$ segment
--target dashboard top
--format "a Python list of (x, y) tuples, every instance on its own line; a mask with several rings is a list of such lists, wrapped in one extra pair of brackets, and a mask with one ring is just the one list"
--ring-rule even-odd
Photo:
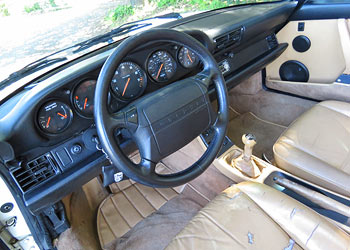
[[(210, 50), (214, 53), (215, 43), (215, 38), (230, 31), (244, 26), (244, 31), (239, 45), (243, 48), (257, 40), (276, 30), (279, 26), (283, 25), (296, 4), (292, 2), (278, 2), (253, 5), (239, 6), (235, 8), (228, 8), (202, 13), (162, 25), (161, 27), (168, 27), (183, 31), (188, 33), (203, 43)], [(28, 108), (31, 109), (51, 92), (61, 87), (68, 82), (84, 76), (97, 68), (102, 66), (104, 62), (113, 49), (114, 48), (101, 52), (95, 56), (89, 57), (77, 63), (73, 62), (60, 71), (56, 71), (44, 80), (39, 80), (27, 86), (20, 92), (4, 103), (0, 107), (0, 140), (8, 140), (14, 134), (16, 126), (13, 124), (21, 124), (22, 119), (27, 119), (24, 113), (28, 114)], [(216, 54), (225, 53), (224, 49)]]

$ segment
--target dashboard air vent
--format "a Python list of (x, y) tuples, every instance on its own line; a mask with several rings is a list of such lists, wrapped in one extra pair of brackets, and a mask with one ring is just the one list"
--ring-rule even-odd
[(216, 45), (216, 51), (238, 44), (239, 44), (242, 38), (244, 27), (243, 29), (243, 26), (239, 28), (229, 32), (223, 35), (219, 36), (214, 39), (214, 41)]
[(12, 172), (13, 177), (15, 178), (18, 184), (21, 188), (23, 192), (25, 192), (41, 183), (57, 174), (59, 171), (55, 164), (54, 160), (49, 153), (41, 156), (29, 162), (25, 165), (18, 169)]

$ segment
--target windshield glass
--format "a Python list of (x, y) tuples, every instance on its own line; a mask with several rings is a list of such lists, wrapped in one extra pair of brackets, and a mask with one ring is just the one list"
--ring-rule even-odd
[[(157, 0), (101, 0), (97, 1), (75, 0), (0, 0), (0, 25), (2, 32), (0, 42), (0, 82), (9, 76), (12, 72), (17, 71), (27, 65), (43, 57), (86, 40), (105, 33), (119, 26), (124, 23), (166, 14), (172, 12), (180, 13), (182, 17), (202, 11), (210, 10), (228, 6), (251, 3), (270, 2), (275, 0)], [(173, 21), (175, 17), (170, 18), (162, 18), (162, 24), (165, 21)]]

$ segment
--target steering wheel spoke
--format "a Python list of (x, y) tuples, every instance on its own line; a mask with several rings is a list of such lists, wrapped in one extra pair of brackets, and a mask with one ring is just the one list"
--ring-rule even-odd
[(120, 128), (125, 128), (127, 125), (126, 116), (126, 112), (122, 111), (118, 111), (120, 112), (110, 114), (108, 118), (110, 118), (106, 121), (106, 125), (109, 129), (110, 130), (114, 130)]
[(141, 160), (139, 164), (140, 170), (142, 174), (142, 175), (150, 177), (155, 175), (156, 173), (156, 163), (155, 163), (150, 160), (144, 159), (146, 158), (141, 157)]
[(138, 117), (136, 108), (133, 108), (133, 107), (126, 110), (121, 110), (116, 113), (114, 113), (110, 114), (107, 121), (106, 122), (106, 126), (108, 126), (108, 129), (113, 130), (120, 128), (125, 128), (132, 132), (134, 132), (138, 126)]
[(208, 88), (212, 82), (213, 83), (217, 78), (219, 73), (218, 71), (214, 69), (209, 67), (205, 67), (203, 70), (193, 77), (197, 80), (200, 80), (202, 83), (203, 84)]

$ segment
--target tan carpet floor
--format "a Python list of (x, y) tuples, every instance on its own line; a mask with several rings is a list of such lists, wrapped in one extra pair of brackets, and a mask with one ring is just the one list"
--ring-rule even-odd
[(253, 153), (257, 157), (261, 158), (264, 153), (268, 159), (271, 160), (273, 159), (273, 153), (272, 149), (273, 145), (278, 138), (283, 132), (287, 127), (280, 125), (267, 121), (261, 119), (256, 116), (252, 113), (239, 114), (231, 109), (231, 112), (236, 113), (236, 116), (231, 119), (229, 123), (228, 131), (227, 135), (237, 146), (243, 149), (244, 145), (242, 142), (242, 135), (248, 133), (254, 134), (257, 140), (257, 143), (254, 148)]
[[(113, 213), (109, 217), (109, 224), (118, 223), (127, 223), (123, 230), (123, 236), (117, 235), (109, 236), (115, 238), (104, 248), (109, 249), (164, 249), (175, 236), (183, 229), (196, 213), (218, 194), (229, 186), (233, 184), (233, 182), (217, 170), (212, 164), (203, 174), (183, 187), (183, 189), (172, 189), (170, 196), (164, 195), (165, 190), (153, 189), (153, 194), (160, 194), (163, 199), (159, 204), (154, 204), (152, 209), (143, 209), (144, 214), (140, 220), (130, 217), (117, 221), (118, 213)], [(97, 249), (101, 249), (97, 229), (98, 205), (110, 201), (113, 194), (107, 195), (106, 190), (100, 184), (97, 177), (76, 192), (64, 202), (67, 210), (69, 219), (71, 223), (71, 228), (62, 234), (56, 244), (58, 250), (68, 249), (77, 250), (87, 249), (92, 250)], [(172, 171), (176, 172), (186, 168), (199, 159), (204, 152), (197, 140), (194, 141), (162, 161), (162, 164)], [(151, 199), (146, 192), (139, 192), (141, 189), (140, 184), (136, 184), (137, 188), (131, 181), (129, 186), (130, 190), (124, 192), (121, 198), (116, 200), (119, 206), (126, 201), (133, 206), (137, 208), (134, 197), (129, 197), (132, 192), (143, 195), (142, 199)], [(124, 188), (119, 185), (112, 185), (111, 189), (113, 193), (118, 193)], [(132, 214), (138, 218), (137, 213), (141, 211)]]

